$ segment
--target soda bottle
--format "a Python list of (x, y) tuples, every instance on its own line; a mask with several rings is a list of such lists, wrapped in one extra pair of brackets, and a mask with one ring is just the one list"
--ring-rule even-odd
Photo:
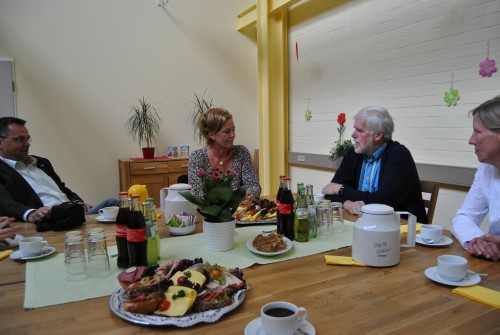
[(295, 205), (296, 205), (294, 223), (294, 233), (295, 241), (300, 242), (307, 242), (309, 234), (309, 219), (306, 201), (306, 197), (304, 184), (299, 182), (297, 185), (297, 197)]
[(314, 201), (313, 185), (307, 183), (306, 188), (306, 201), (309, 217), (309, 239), (317, 237), (317, 226), (316, 213), (316, 209)]
[(281, 198), (283, 194), (284, 184), (284, 178), (287, 176), (281, 176), (279, 177), (280, 181), (279, 187), (275, 202), (276, 203), (277, 215), (277, 231), (279, 234), (281, 230), (282, 232), (281, 225), (281, 220), (279, 211)]
[(135, 194), (131, 195), (132, 205), (128, 219), (127, 230), (127, 241), (129, 260), (129, 267), (147, 265), (147, 246), (146, 223), (143, 215), (141, 209), (140, 196)]
[(294, 199), (290, 188), (291, 180), (289, 177), (284, 177), (284, 185), (283, 194), (281, 198), (280, 205), (281, 229), (280, 235), (282, 234), (291, 240), (294, 240), (294, 210), (293, 212), (294, 204)]
[(128, 250), (127, 243), (127, 226), (129, 214), (129, 209), (128, 192), (119, 192), (119, 210), (116, 219), (116, 226), (115, 231), (117, 250), (118, 251), (117, 264), (118, 268), (127, 268), (129, 264)]
[(157, 248), (157, 258), (159, 261), (160, 257), (160, 244), (161, 244), (158, 225), (157, 222), (156, 210), (156, 206), (154, 202), (154, 198), (147, 198), (146, 201), (148, 203), (149, 207), (149, 216), (152, 222), (152, 227), (150, 228), (154, 230), (154, 234), (153, 233), (151, 234), (155, 236), (154, 237)]

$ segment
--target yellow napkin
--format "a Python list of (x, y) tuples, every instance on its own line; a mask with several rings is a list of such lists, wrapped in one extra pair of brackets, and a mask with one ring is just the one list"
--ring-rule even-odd
[(348, 265), (365, 266), (367, 265), (365, 265), (356, 261), (351, 258), (353, 257), (345, 256), (339, 256), (325, 255), (326, 264), (329, 265)]
[(496, 308), (500, 310), (500, 292), (484, 287), (476, 285), (472, 286), (466, 287), (459, 287), (455, 288), (452, 292), (482, 303), (487, 304)]
[[(408, 226), (406, 223), (405, 225), (401, 225), (400, 228), (400, 233), (407, 233), (408, 231)], [(420, 227), (421, 229), (422, 224), (418, 223), (416, 225), (416, 230), (418, 234), (420, 231)]]
[(10, 250), (5, 250), (0, 252), (0, 260), (2, 260), (6, 258), (12, 253), (13, 253), (13, 250), (12, 250), (8, 249)]

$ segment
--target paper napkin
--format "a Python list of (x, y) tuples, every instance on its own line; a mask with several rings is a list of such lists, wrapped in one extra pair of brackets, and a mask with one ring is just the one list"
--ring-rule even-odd
[(13, 250), (8, 249), (10, 250), (5, 250), (0, 252), (0, 260), (2, 260), (8, 257), (13, 251)]
[(329, 265), (348, 265), (363, 266), (367, 266), (354, 260), (349, 256), (339, 256), (325, 255), (326, 264)]
[[(408, 231), (408, 225), (406, 224), (400, 226), (400, 233), (407, 233)], [(422, 224), (418, 223), (416, 225), (416, 230), (418, 234), (420, 231), (420, 227), (421, 229)]]
[(487, 304), (496, 308), (500, 310), (500, 292), (484, 287), (477, 285), (465, 287), (459, 287), (455, 288), (452, 292), (482, 303)]

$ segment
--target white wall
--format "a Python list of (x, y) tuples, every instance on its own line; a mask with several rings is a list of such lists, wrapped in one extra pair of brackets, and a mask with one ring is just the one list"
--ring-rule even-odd
[[(472, 132), (471, 120), (467, 115), (469, 110), (486, 100), (500, 94), (500, 72), (485, 78), (478, 75), (479, 63), (487, 57), (487, 42), (490, 41), (489, 57), (500, 61), (500, 0), (462, 0), (446, 1), (424, 0), (357, 0), (340, 3), (327, 11), (292, 26), (289, 33), (290, 81), (290, 151), (328, 155), (337, 138), (337, 116), (341, 111), (347, 114), (345, 138), (349, 138), (353, 128), (352, 118), (357, 111), (368, 105), (381, 105), (386, 107), (394, 118), (396, 128), (393, 138), (409, 148), (416, 162), (448, 166), (478, 167), (478, 162), (471, 146), (466, 144)], [(466, 193), (442, 189), (438, 199), (438, 207), (434, 222), (447, 226)], [(294, 180), (313, 181), (318, 192), (331, 178), (331, 174), (319, 172), (313, 176), (310, 169), (293, 168), (291, 173)], [(459, 90), (461, 98), (456, 107), (448, 107), (443, 100), (444, 92), (450, 89), (452, 72), (454, 76), (453, 86)], [(308, 106), (312, 111), (312, 121), (305, 121), (304, 113)], [(296, 61), (296, 42), (299, 56)]]
[(97, 0), (75, 1), (53, 0), (0, 0), (0, 57), (10, 57), (15, 59), (18, 116), (27, 120), (27, 126), (34, 140), (30, 152), (50, 158), (63, 180), (86, 200), (93, 203), (118, 193), (118, 158), (141, 157), (140, 147), (125, 133), (124, 126), (128, 105), (140, 96), (146, 96), (157, 103), (164, 121), (156, 155), (166, 155), (166, 146), (190, 145), (192, 150), (198, 146), (194, 139), (190, 118), (194, 93), (201, 94), (206, 90), (216, 105), (226, 108), (233, 113), (238, 133), (236, 141), (247, 146), (251, 152), (258, 147), (257, 59), (255, 42), (236, 31), (238, 14), (253, 4), (253, 0), (193, 0), (171, 1), (163, 8), (158, 7), (155, 0)]

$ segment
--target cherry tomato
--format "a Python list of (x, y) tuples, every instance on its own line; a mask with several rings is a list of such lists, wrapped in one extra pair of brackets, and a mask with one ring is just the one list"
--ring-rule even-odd
[(218, 269), (213, 269), (211, 272), (212, 277), (220, 277), (222, 274), (220, 270)]
[(177, 281), (180, 285), (181, 284), (184, 283), (187, 279), (187, 277), (185, 276), (180, 276)]
[(170, 302), (167, 300), (162, 300), (159, 306), (159, 310), (162, 311), (163, 311), (167, 310), (170, 306)]

